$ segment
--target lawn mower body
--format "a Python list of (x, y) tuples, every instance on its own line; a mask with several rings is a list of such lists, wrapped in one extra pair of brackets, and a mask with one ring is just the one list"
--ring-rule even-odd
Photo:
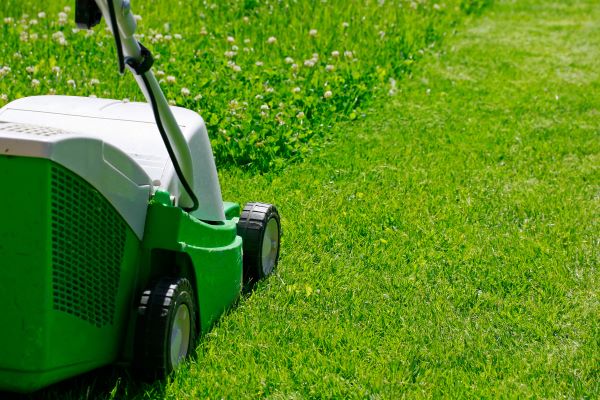
[(236, 234), (240, 207), (236, 204), (222, 202), (208, 137), (202, 120), (195, 112), (175, 107), (171, 108), (192, 152), (195, 171), (209, 170), (195, 184), (202, 210), (189, 213), (177, 207), (181, 189), (158, 133), (149, 104), (99, 99), (56, 96), (22, 98), (0, 109), (0, 173), (3, 188), (0, 197), (0, 305), (0, 390), (29, 392), (94, 368), (119, 361), (131, 362), (135, 355), (136, 315), (144, 289), (160, 276), (183, 276), (193, 284), (197, 311), (195, 325), (204, 333), (239, 295), (242, 284), (242, 238)]

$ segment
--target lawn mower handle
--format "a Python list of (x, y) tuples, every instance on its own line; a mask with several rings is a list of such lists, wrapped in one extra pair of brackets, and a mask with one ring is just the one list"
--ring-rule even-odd
[[(176, 159), (171, 161), (179, 164), (182, 173), (190, 188), (194, 188), (194, 174), (191, 153), (185, 138), (181, 131), (157, 80), (149, 67), (146, 71), (134, 72), (134, 76), (148, 103), (154, 98), (161, 121)], [(124, 59), (142, 64), (144, 60), (143, 48), (134, 36), (137, 26), (136, 20), (131, 10), (130, 0), (88, 0), (87, 5), (94, 1), (109, 27), (114, 35), (119, 35)], [(184, 207), (191, 207), (193, 202), (191, 195), (184, 190), (178, 203)], [(114, 7), (117, 29), (113, 29), (109, 3), (111, 1)], [(92, 15), (88, 28), (99, 22), (99, 18), (94, 19)], [(77, 6), (85, 4), (86, 0), (79, 0)]]

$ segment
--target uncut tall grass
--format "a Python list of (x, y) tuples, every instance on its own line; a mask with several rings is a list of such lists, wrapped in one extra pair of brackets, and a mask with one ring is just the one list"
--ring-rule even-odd
[[(133, 11), (138, 15), (138, 39), (153, 52), (156, 58), (154, 68), (170, 103), (200, 112), (207, 125), (218, 165), (239, 165), (259, 170), (278, 168), (290, 160), (301, 158), (322, 144), (335, 121), (361, 118), (366, 104), (376, 96), (393, 96), (398, 90), (398, 84), (424, 52), (439, 45), (440, 41), (465, 14), (478, 10), (487, 0), (406, 1), (336, 0), (263, 0), (189, 1), (167, 2), (141, 0), (132, 2)], [(144, 101), (132, 78), (118, 76), (113, 40), (104, 23), (90, 31), (77, 30), (74, 20), (75, 2), (53, 0), (45, 2), (10, 0), (0, 4), (0, 106), (20, 97), (45, 94), (92, 96)]]

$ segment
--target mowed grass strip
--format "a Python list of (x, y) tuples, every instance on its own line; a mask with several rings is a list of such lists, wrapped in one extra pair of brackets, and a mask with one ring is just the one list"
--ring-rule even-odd
[(140, 387), (123, 379), (89, 379), (43, 393), (48, 398), (81, 398), (91, 394), (116, 398), (261, 398), (284, 399), (321, 398), (557, 398), (596, 398), (600, 396), (599, 262), (599, 228), (600, 80), (597, 61), (600, 56), (600, 6), (595, 1), (505, 0), (447, 41), (444, 51), (430, 51), (411, 78), (400, 83), (397, 93), (359, 123), (338, 126), (333, 144), (284, 172), (254, 175), (231, 169), (220, 173), (226, 198), (242, 201), (261, 200), (278, 204), (285, 225), (280, 270), (241, 300), (199, 344), (198, 356), (166, 383)]

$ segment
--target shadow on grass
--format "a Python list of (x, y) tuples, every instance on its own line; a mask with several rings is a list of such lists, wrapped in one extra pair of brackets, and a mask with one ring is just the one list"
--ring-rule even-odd
[[(86, 373), (57, 383), (30, 394), (19, 394), (0, 391), (0, 400), (39, 400), (102, 399), (164, 399), (166, 394), (166, 380), (157, 380), (153, 382), (146, 382), (136, 377), (129, 368), (112, 365), (96, 369)], [(235, 310), (242, 299), (251, 296), (261, 285), (261, 281), (251, 280), (246, 280), (243, 285), (240, 296), (223, 314), (220, 319), (225, 318), (230, 313)], [(211, 329), (215, 329), (221, 320), (218, 320)], [(202, 337), (198, 340), (203, 341)]]
[(50, 400), (87, 399), (163, 399), (165, 395), (165, 381), (158, 380), (151, 383), (144, 382), (134, 377), (128, 368), (112, 366), (97, 369), (70, 379), (65, 380), (30, 394), (17, 394), (0, 391), (0, 399), (7, 400), (35, 400), (39, 399)]

